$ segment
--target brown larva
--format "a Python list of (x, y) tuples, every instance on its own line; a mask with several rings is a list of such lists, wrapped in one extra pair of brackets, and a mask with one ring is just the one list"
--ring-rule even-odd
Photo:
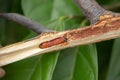
[(46, 48), (56, 45), (66, 42), (67, 42), (67, 38), (61, 37), (59, 37), (52, 40), (48, 41), (46, 41), (44, 42), (39, 45), (39, 47), (43, 49)]

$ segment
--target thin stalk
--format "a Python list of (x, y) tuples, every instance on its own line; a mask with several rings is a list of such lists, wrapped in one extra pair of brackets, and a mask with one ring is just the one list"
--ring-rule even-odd
[(32, 30), (37, 33), (39, 34), (43, 32), (50, 32), (54, 30), (51, 30), (47, 28), (46, 28), (38, 23), (26, 17), (19, 14), (13, 13), (0, 13), (0, 17), (13, 21), (18, 23), (30, 29), (31, 30)]
[(106, 10), (99, 5), (96, 1), (97, 0), (75, 0), (76, 4), (79, 6), (80, 10), (82, 10), (83, 13), (88, 19), (91, 23), (92, 24), (93, 24), (100, 20), (100, 16), (108, 15), (115, 16), (120, 16), (120, 14), (118, 13), (116, 13)]

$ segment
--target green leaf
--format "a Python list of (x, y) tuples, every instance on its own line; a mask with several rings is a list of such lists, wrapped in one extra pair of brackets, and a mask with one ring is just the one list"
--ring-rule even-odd
[(97, 80), (98, 78), (98, 71), (97, 60), (97, 56), (96, 52), (97, 54), (95, 46), (91, 45), (86, 46), (88, 45), (85, 46), (81, 46), (79, 47), (79, 51), (77, 55), (76, 63), (74, 69), (74, 75), (72, 80)]
[[(32, 6), (27, 7), (29, 6), (25, 3), (35, 3), (33, 7), (31, 8), (33, 11), (32, 14), (30, 9), (26, 9), (29, 10), (28, 13), (28, 16), (34, 20), (38, 21), (43, 24), (46, 24), (46, 22), (53, 21), (47, 25), (48, 27), (53, 29), (56, 30), (60, 30), (69, 29), (74, 27), (75, 29), (75, 25), (79, 23), (77, 21), (73, 22), (75, 20), (70, 20), (69, 18), (67, 19), (64, 18), (65, 16), (74, 15), (72, 16), (80, 14), (79, 10), (78, 9), (73, 1), (74, 0), (56, 0), (49, 2), (49, 0), (44, 0), (46, 1), (35, 2), (37, 3), (30, 1), (22, 3), (26, 5), (23, 5), (23, 10), (24, 10), (25, 14), (27, 14), (26, 12), (28, 11), (25, 10), (24, 9), (28, 8), (29, 8)], [(65, 80), (74, 79), (72, 80), (77, 79), (84, 79), (85, 77), (79, 77), (77, 76), (76, 78), (76, 75), (80, 75), (80, 73), (74, 74), (77, 72), (74, 72), (80, 68), (76, 68), (82, 65), (77, 61), (78, 60), (82, 57), (76, 57), (77, 54), (78, 56), (79, 51), (78, 47), (77, 49), (75, 48), (70, 48), (72, 49), (68, 49), (61, 51), (60, 50), (60, 54), (56, 69), (55, 70), (53, 77), (54, 80), (60, 80), (67, 79)], [(90, 65), (93, 65), (92, 69), (87, 65), (89, 67), (85, 68), (88, 70), (90, 69), (90, 73), (91, 71), (95, 74), (90, 74), (86, 76), (95, 76), (93, 77), (95, 78), (86, 77), (86, 79), (90, 78), (90, 80), (97, 80), (97, 65), (96, 60), (97, 62), (97, 57), (96, 55), (92, 56), (94, 55), (87, 57), (85, 55), (85, 58), (90, 58), (90, 63)], [(92, 51), (88, 53), (81, 52), (83, 53), (81, 54), (96, 54), (96, 52), (91, 53), (93, 52)], [(40, 4), (41, 3), (40, 7), (39, 5), (39, 11), (38, 9), (37, 7), (34, 6), (38, 4), (38, 3)], [(83, 72), (88, 74), (87, 71), (83, 71), (85, 70), (84, 68), (84, 70), (80, 72), (83, 73)], [(83, 49), (89, 49), (89, 46), (87, 46)], [(89, 62), (85, 62), (85, 64), (83, 64), (83, 66), (86, 66), (86, 63), (89, 63)], [(47, 12), (48, 9), (51, 9), (51, 11)], [(39, 13), (41, 15), (35, 15)], [(91, 48), (95, 49), (95, 48), (91, 46)], [(49, 72), (46, 72), (46, 74), (49, 74)], [(33, 0), (36, 1), (38, 0)], [(77, 26), (78, 27), (81, 25)], [(70, 50), (70, 55), (69, 53)], [(82, 66), (81, 69), (83, 68)], [(46, 3), (47, 1), (47, 5)], [(61, 58), (62, 55), (62, 59)], [(63, 68), (64, 66), (64, 70)], [(36, 10), (36, 9), (37, 8), (37, 10)], [(68, 10), (65, 10), (66, 9)], [(40, 12), (41, 11), (43, 12)], [(68, 55), (70, 56), (67, 56)], [(49, 60), (48, 61), (49, 63)], [(62, 64), (61, 62), (62, 61)], [(57, 68), (58, 67), (60, 68)], [(41, 75), (42, 77), (42, 74)], [(37, 76), (36, 77), (37, 79)]]
[(86, 46), (82, 46), (75, 48), (66, 49), (60, 52), (62, 54), (60, 54), (58, 62), (53, 76), (53, 80), (97, 80), (98, 78), (98, 73), (97, 60), (97, 56), (95, 46), (91, 45), (84, 45)]
[(120, 44), (119, 46), (120, 42), (120, 38), (118, 39), (116, 39), (114, 43), (114, 45), (112, 51), (111, 59), (109, 68), (107, 78), (106, 80), (120, 80)]
[[(73, 1), (66, 1), (68, 2), (56, 0), (57, 1), (51, 1), (53, 0), (49, 1), (49, 0), (44, 1), (40, 0), (42, 1), (38, 0), (40, 1), (35, 0), (31, 1), (23, 0), (22, 3), (23, 10), (25, 14), (26, 15), (34, 20), (35, 20), (43, 24), (46, 22), (48, 22), (53, 19), (53, 20), (60, 17), (61, 16), (65, 15), (69, 15), (73, 13), (73, 10), (75, 5), (71, 7), (71, 4), (68, 5), (70, 6), (66, 8), (67, 10), (66, 12), (65, 10), (61, 8), (61, 10), (59, 9), (59, 10), (55, 8), (60, 8), (61, 6), (59, 4), (60, 2), (63, 6), (64, 7), (66, 7), (66, 3), (71, 2)], [(50, 80), (50, 76), (51, 75), (52, 77), (52, 73), (54, 69), (43, 69), (43, 71), (38, 77), (36, 74), (36, 79), (39, 79), (39, 76), (44, 78), (42, 79), (44, 80)], [(66, 21), (62, 20), (59, 19), (54, 22), (56, 23), (52, 23), (52, 25), (54, 25), (53, 29), (58, 30), (64, 30), (64, 26), (65, 28), (64, 23)], [(47, 61), (49, 64), (51, 61), (51, 59), (55, 61), (58, 61), (56, 59), (58, 58), (56, 57), (60, 54), (55, 54), (57, 55), (49, 54), (51, 55), (48, 55), (52, 57), (48, 59), (47, 57), (41, 57), (44, 59), (40, 61), (42, 62)], [(48, 67), (48, 68), (52, 66), (50, 65), (56, 65), (56, 63), (53, 63), (48, 65), (47, 64), (46, 68)], [(35, 69), (38, 70), (40, 70), (38, 69), (42, 67), (44, 66), (41, 66), (45, 64), (41, 64), (40, 63), (41, 67)], [(44, 70), (47, 72), (44, 74), (45, 75), (47, 75), (45, 76), (44, 77), (43, 74)], [(55, 15), (57, 12), (57, 14), (59, 13), (60, 15)], [(49, 26), (51, 25), (51, 22), (50, 24), (46, 24)], [(33, 10), (31, 14), (31, 9)], [(58, 12), (63, 12), (62, 14)], [(37, 5), (39, 2), (39, 6)], [(49, 75), (48, 77), (45, 77), (48, 75)], [(45, 3), (47, 2), (48, 4)], [(72, 11), (71, 9), (72, 7)], [(49, 71), (51, 70), (51, 72)], [(29, 4), (26, 4), (27, 3)], [(57, 4), (59, 5), (56, 5)], [(37, 15), (38, 14), (40, 15)], [(51, 56), (52, 55), (54, 56)]]
[(30, 0), (32, 1), (26, 0), (22, 0), (22, 8), (24, 12), (24, 13), (27, 17), (32, 18), (32, 19), (41, 23), (44, 23), (45, 21), (50, 19), (51, 17), (52, 9), (53, 5), (53, 1), (55, 0)]
[[(99, 63), (98, 61), (99, 65), (99, 79), (102, 80), (106, 80), (104, 79), (111, 80), (118, 80), (110, 77), (113, 77), (112, 73), (113, 74), (115, 73), (110, 70), (112, 69), (114, 72), (114, 69), (118, 66), (115, 67), (116, 66), (111, 64), (114, 62), (112, 62), (113, 60), (114, 52), (116, 52), (115, 46), (116, 45), (116, 46), (120, 44), (116, 44), (116, 40), (115, 39), (115, 44), (114, 43), (113, 44), (114, 40), (108, 40), (110, 41), (106, 41), (98, 43), (97, 50), (98, 48), (97, 52), (98, 50), (98, 59)], [(111, 0), (107, 1), (107, 0), (106, 1), (102, 0), (96, 0), (102, 5), (113, 7), (117, 4), (119, 4), (119, 0)], [(113, 11), (116, 11), (114, 12), (119, 11), (120, 11), (118, 7), (117, 9), (113, 9)], [(111, 68), (110, 68), (112, 65), (113, 67)], [(119, 63), (118, 61), (117, 65)], [(107, 74), (107, 79), (106, 77)]]
[[(6, 37), (5, 32), (5, 25), (6, 21), (5, 20), (1, 20), (0, 18), (0, 27), (1, 25), (0, 30), (0, 43), (4, 44), (5, 38)], [(7, 11), (7, 8), (8, 6), (6, 2), (8, 1), (6, 0), (2, 1), (0, 1), (0, 6), (1, 4), (0, 8), (0, 12)]]
[(22, 0), (22, 6), (24, 13), (24, 14), (30, 18), (31, 18), (36, 21), (40, 22), (42, 24), (51, 20), (53, 20), (62, 16), (71, 15), (75, 15), (73, 14), (77, 15), (81, 13), (80, 12), (76, 5), (75, 4), (73, 0), (30, 0), (32, 1), (26, 0)]
[[(0, 31), (0, 42), (1, 42), (3, 46), (13, 43), (17, 42), (21, 40), (25, 37), (28, 32), (29, 34), (29, 30), (28, 30), (24, 27), (11, 21), (6, 20), (2, 18), (0, 20), (0, 26), (1, 24)], [(7, 12), (5, 13), (10, 12), (21, 12), (20, 3), (20, 1), (18, 0), (12, 0), (9, 5), (8, 2), (10, 0), (3, 0), (5, 1), (0, 1), (0, 12)], [(14, 7), (15, 6), (17, 7)]]
[(75, 48), (71, 48), (60, 51), (60, 53), (58, 61), (53, 75), (53, 79), (51, 80), (71, 80), (70, 77), (71, 79), (72, 75), (74, 67), (76, 61), (76, 57), (77, 53), (75, 53), (79, 51), (78, 50), (75, 46)]
[[(51, 79), (58, 80), (97, 80), (98, 75), (97, 68), (97, 53), (95, 47), (92, 45), (88, 45), (84, 46), (73, 48), (62, 50), (64, 51), (50, 53), (42, 55), (39, 55), (35, 57), (30, 58), (14, 63), (11, 64), (5, 67), (6, 73), (7, 73), (5, 78), (2, 79), (5, 80), (47, 80), (53, 80)], [(46, 25), (46, 26), (55, 30), (63, 30), (76, 28), (81, 26), (82, 24), (81, 19), (77, 20), (75, 19), (74, 21), (73, 19), (69, 17), (65, 18), (67, 16), (75, 16), (81, 14), (79, 10), (75, 4), (73, 0), (22, 0), (22, 6), (24, 14), (28, 17), (33, 19), (41, 24)], [(31, 33), (28, 37), (32, 35)], [(59, 56), (59, 61), (58, 59)], [(60, 52), (60, 56), (59, 54)], [(57, 62), (57, 66), (56, 64)], [(56, 65), (56, 69), (55, 67)]]
[(113, 41), (115, 40), (110, 40), (106, 41), (100, 42), (96, 44), (97, 48), (98, 57), (99, 69), (99, 79), (101, 80), (105, 80), (107, 71), (109, 64), (109, 62), (110, 58), (113, 45)]

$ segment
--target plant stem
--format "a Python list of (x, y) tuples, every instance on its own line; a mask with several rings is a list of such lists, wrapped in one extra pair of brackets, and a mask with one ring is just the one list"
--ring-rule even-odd
[(82, 11), (83, 13), (88, 19), (91, 23), (94, 23), (99, 20), (99, 16), (100, 16), (105, 13), (106, 10), (101, 7), (95, 0), (75, 0), (75, 1), (79, 7)]
[(26, 17), (19, 14), (13, 13), (0, 13), (0, 17), (13, 21), (18, 23), (30, 29), (39, 34), (43, 32), (49, 32), (54, 31), (49, 29), (48, 29), (44, 27), (36, 22)]

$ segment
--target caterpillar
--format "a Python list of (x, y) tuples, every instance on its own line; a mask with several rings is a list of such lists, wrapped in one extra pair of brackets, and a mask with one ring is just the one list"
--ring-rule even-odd
[(46, 41), (44, 42), (39, 45), (40, 48), (42, 49), (50, 47), (56, 45), (66, 42), (67, 42), (67, 38), (61, 37), (59, 37), (52, 40), (48, 41)]

